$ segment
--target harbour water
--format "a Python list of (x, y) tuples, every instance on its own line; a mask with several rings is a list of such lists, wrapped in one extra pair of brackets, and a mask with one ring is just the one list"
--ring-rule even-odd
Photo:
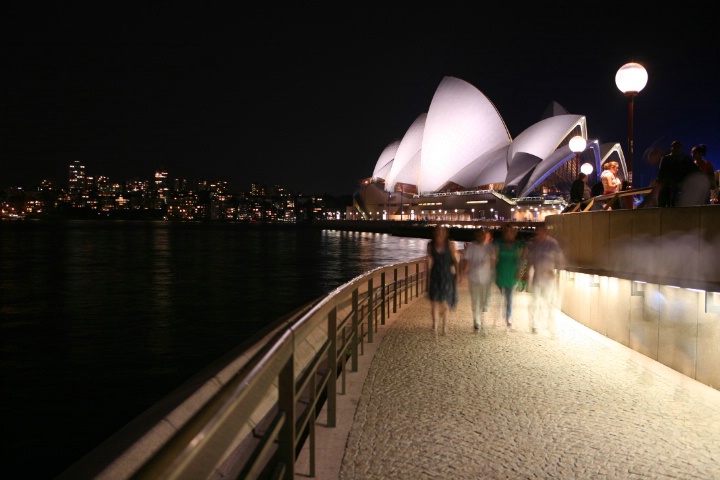
[(52, 478), (199, 371), (273, 321), (367, 271), (383, 265), (418, 258), (425, 253), (427, 239), (393, 236), (388, 234), (332, 231), (306, 227), (275, 227), (258, 225), (101, 221), (34, 222), (0, 222), (0, 423), (2, 431), (2, 472), (23, 472), (24, 478)]

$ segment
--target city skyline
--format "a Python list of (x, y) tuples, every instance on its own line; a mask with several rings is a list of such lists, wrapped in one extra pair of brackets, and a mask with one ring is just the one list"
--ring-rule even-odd
[[(273, 190), (277, 188), (302, 195), (324, 195), (320, 192), (305, 192), (273, 182), (269, 183), (251, 182), (244, 187), (236, 187), (231, 185), (223, 179), (212, 178), (208, 176), (192, 179), (172, 176), (165, 169), (154, 169), (148, 178), (140, 175), (134, 175), (129, 178), (115, 179), (103, 174), (85, 170), (82, 176), (92, 179), (95, 183), (101, 180), (115, 184), (125, 185), (135, 182), (152, 182), (154, 178), (157, 179), (158, 174), (165, 174), (167, 182), (171, 185), (179, 182), (187, 186), (196, 185), (200, 183), (211, 185), (224, 184), (224, 188), (236, 194), (252, 193), (253, 189)], [(41, 187), (47, 182), (51, 182), (55, 188), (67, 187), (72, 190), (72, 170), (77, 167), (74, 162), (67, 166), (65, 178), (59, 179), (51, 179), (40, 175), (36, 181), (31, 181), (24, 184), (0, 185), (0, 190), (11, 189), (33, 190)], [(178, 188), (174, 190), (196, 190), (196, 188)], [(81, 161), (83, 168), (88, 168)]]
[(335, 196), (322, 194), (305, 194), (287, 189), (277, 183), (269, 187), (263, 184), (251, 183), (246, 191), (231, 191), (226, 181), (209, 182), (202, 180), (191, 181), (168, 177), (168, 172), (156, 171), (151, 179), (135, 178), (115, 183), (103, 175), (89, 175), (84, 164), (75, 160), (68, 168), (66, 181), (61, 187), (44, 180), (35, 187), (25, 189), (19, 186), (0, 186), (0, 220), (71, 218), (94, 219), (130, 219), (188, 221), (252, 221), (293, 223), (306, 221), (315, 218), (344, 218), (349, 215), (348, 208), (352, 201), (350, 196)]

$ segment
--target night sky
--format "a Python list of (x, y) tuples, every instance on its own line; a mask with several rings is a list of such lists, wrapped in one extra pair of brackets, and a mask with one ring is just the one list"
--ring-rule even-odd
[(418, 2), (404, 10), (361, 4), (336, 4), (329, 8), (306, 2), (288, 7), (266, 1), (264, 8), (241, 2), (215, 7), (209, 2), (128, 2), (64, 3), (49, 8), (44, 4), (4, 7), (0, 61), (0, 185), (35, 185), (45, 178), (66, 182), (68, 163), (83, 161), (90, 176), (107, 175), (114, 181), (151, 177), (157, 169), (166, 169), (172, 178), (226, 180), (233, 192), (246, 191), (251, 182), (280, 185), (306, 194), (352, 194), (360, 180), (371, 175), (380, 153), (390, 143), (401, 138), (418, 115), (428, 111), (435, 90), (444, 76), (455, 76), (475, 86), (493, 102), (514, 138), (538, 120), (553, 100), (572, 113), (586, 115), (590, 139), (620, 143), (627, 152), (627, 100), (614, 84), (615, 73), (625, 62), (640, 62), (649, 72), (648, 86), (634, 99), (635, 186), (647, 186), (655, 175), (656, 165), (644, 153), (653, 147), (666, 152), (672, 139), (683, 141), (686, 153), (698, 142), (708, 145), (708, 158), (720, 169), (720, 37), (710, 7), (685, 1), (664, 12), (656, 2), (610, 3), (551, 3), (528, 7), (509, 2), (507, 7), (474, 2), (468, 11), (440, 3), (425, 11)]

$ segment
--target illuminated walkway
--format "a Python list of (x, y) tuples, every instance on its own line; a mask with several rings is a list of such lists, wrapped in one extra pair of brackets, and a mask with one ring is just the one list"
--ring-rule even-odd
[[(486, 338), (473, 334), (467, 289), (461, 288), (460, 307), (451, 316), (448, 335), (436, 337), (430, 330), (430, 304), (424, 297), (406, 306), (388, 321), (361, 359), (361, 372), (349, 374), (350, 387), (346, 395), (341, 395), (337, 428), (318, 427), (319, 445), (316, 479), (358, 479), (602, 478), (611, 479), (658, 478), (691, 479), (720, 478), (720, 393), (583, 327), (556, 311), (557, 338), (553, 338), (545, 327), (536, 336), (529, 332), (527, 310), (530, 293), (515, 294), (515, 332), (490, 328)], [(296, 478), (307, 478), (306, 451), (296, 467)], [(499, 295), (495, 289), (489, 320), (500, 317)], [(324, 413), (318, 419), (323, 425)]]

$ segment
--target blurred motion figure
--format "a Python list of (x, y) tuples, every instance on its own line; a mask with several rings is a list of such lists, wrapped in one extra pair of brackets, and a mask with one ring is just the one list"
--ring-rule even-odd
[(495, 247), (493, 246), (491, 232), (485, 229), (480, 229), (475, 232), (475, 240), (465, 249), (462, 262), (463, 268), (463, 273), (468, 279), (471, 302), (471, 308), (473, 315), (473, 324), (475, 333), (480, 333), (483, 337), (487, 334), (482, 313), (488, 312), (488, 303), (490, 292), (495, 276), (495, 271), (497, 259)]
[(545, 224), (537, 227), (534, 237), (528, 242), (527, 251), (528, 266), (532, 271), (531, 290), (532, 298), (530, 305), (530, 324), (532, 333), (538, 333), (538, 323), (541, 319), (545, 319), (548, 329), (553, 337), (557, 334), (552, 309), (552, 303), (556, 300), (557, 284), (557, 270), (564, 265), (564, 257), (559, 242), (549, 235)]
[(429, 276), (428, 296), (431, 302), (432, 330), (437, 333), (437, 323), (442, 321), (442, 335), (446, 334), (448, 311), (455, 308), (458, 302), (458, 294), (457, 283), (460, 273), (460, 268), (458, 256), (454, 243), (449, 238), (449, 233), (446, 227), (437, 224), (433, 231), (433, 236), (427, 246), (427, 253)]

